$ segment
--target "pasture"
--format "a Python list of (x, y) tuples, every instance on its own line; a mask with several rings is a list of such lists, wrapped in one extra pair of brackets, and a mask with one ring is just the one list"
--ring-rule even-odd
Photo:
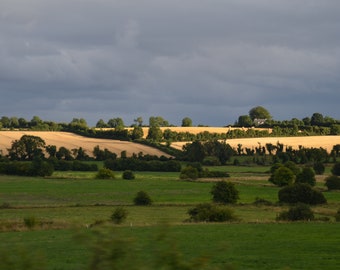
[[(340, 235), (339, 226), (334, 217), (340, 206), (340, 193), (325, 191), (324, 176), (318, 176), (317, 188), (323, 190), (328, 203), (324, 205), (311, 207), (319, 221), (287, 223), (275, 221), (277, 215), (288, 206), (276, 204), (278, 188), (268, 182), (269, 168), (264, 166), (244, 167), (224, 166), (217, 169), (227, 171), (231, 176), (227, 181), (233, 182), (240, 193), (240, 199), (236, 205), (231, 206), (239, 221), (228, 223), (188, 223), (188, 209), (199, 203), (212, 201), (210, 191), (215, 182), (210, 179), (191, 181), (179, 180), (179, 173), (137, 172), (135, 180), (122, 180), (121, 173), (116, 172), (116, 180), (94, 180), (94, 173), (86, 172), (55, 172), (50, 178), (41, 178), (10, 176), (0, 175), (0, 250), (3, 256), (10, 254), (9, 258), (23, 260), (27, 257), (40, 262), (45, 262), (45, 269), (86, 269), (93, 254), (93, 242), (104, 241), (98, 238), (98, 231), (104, 233), (105, 239), (115, 236), (112, 243), (122, 248), (127, 244), (127, 256), (131, 256), (130, 260), (122, 262), (124, 269), (157, 269), (155, 259), (160, 256), (175, 254), (179, 260), (187, 262), (200, 256), (209, 257), (206, 269), (231, 269), (338, 269), (340, 265)], [(132, 201), (136, 193), (141, 190), (146, 191), (152, 198), (153, 206), (135, 206)], [(110, 217), (117, 206), (123, 206), (128, 212), (127, 219), (119, 226), (110, 222)], [(270, 201), (273, 205), (259, 205), (253, 204), (257, 197)], [(25, 224), (25, 218), (32, 218), (35, 223), (31, 228)]]

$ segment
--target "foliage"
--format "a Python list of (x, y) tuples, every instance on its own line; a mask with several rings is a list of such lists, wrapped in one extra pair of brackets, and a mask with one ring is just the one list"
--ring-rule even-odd
[(217, 166), (221, 165), (221, 164), (218, 158), (214, 156), (208, 156), (206, 157), (205, 157), (203, 161), (202, 160), (203, 165), (208, 166)]
[(185, 127), (191, 127), (192, 125), (192, 119), (188, 117), (186, 117), (182, 119), (182, 125), (180, 126)]
[(115, 171), (122, 171), (126, 170), (139, 171), (154, 171), (175, 172), (179, 172), (181, 169), (181, 165), (179, 161), (171, 160), (164, 161), (156, 160), (142, 160), (134, 158), (118, 158), (113, 160), (111, 159), (104, 161), (104, 165), (105, 167)]
[(239, 191), (238, 191), (233, 183), (224, 181), (218, 181), (212, 188), (211, 193), (213, 197), (213, 201), (217, 203), (228, 204), (232, 204), (236, 203), (239, 198)]
[(321, 162), (315, 162), (313, 166), (313, 168), (315, 172), (317, 175), (321, 175), (324, 174), (325, 170), (325, 167), (323, 163)]
[(331, 170), (332, 174), (338, 176), (340, 176), (340, 162), (336, 162), (333, 166)]
[(296, 183), (306, 183), (310, 185), (311, 186), (315, 186), (316, 182), (315, 173), (313, 169), (309, 167), (304, 167), (301, 172), (296, 176)]
[(180, 175), (180, 179), (188, 179), (195, 180), (199, 177), (199, 173), (197, 169), (191, 166), (188, 166), (184, 167), (181, 171)]
[(146, 205), (150, 205), (152, 204), (152, 200), (150, 196), (144, 191), (139, 191), (134, 198), (133, 201), (135, 205), (141, 205), (139, 206)]
[(238, 120), (237, 125), (241, 127), (251, 127), (253, 123), (253, 122), (250, 116), (248, 115), (243, 115), (239, 116)]
[(203, 203), (195, 206), (195, 207), (188, 210), (188, 213), (190, 217), (189, 221), (200, 222), (219, 222), (232, 221), (236, 220), (236, 216), (234, 214), (233, 210), (228, 208), (224, 206), (220, 206), (215, 204), (207, 203)]
[(130, 170), (125, 170), (122, 175), (122, 178), (127, 180), (131, 180), (135, 179), (135, 174)]
[(277, 220), (295, 221), (302, 220), (314, 220), (314, 214), (309, 205), (301, 203), (298, 203), (298, 204), (291, 206), (288, 211), (284, 211), (279, 214), (277, 218)]
[(125, 208), (121, 207), (117, 207), (114, 211), (111, 216), (111, 221), (116, 224), (120, 224), (124, 222), (126, 219), (128, 215), (128, 211)]
[(340, 177), (336, 175), (332, 175), (325, 178), (325, 185), (328, 189), (329, 190), (340, 190)]
[(335, 216), (335, 220), (338, 222), (340, 222), (340, 210), (339, 208)]
[(93, 154), (96, 160), (99, 161), (103, 161), (109, 159), (113, 159), (117, 158), (117, 155), (114, 153), (110, 151), (106, 148), (103, 150), (100, 149), (99, 145), (96, 145), (93, 150)]
[(39, 137), (37, 136), (27, 135), (23, 135), (19, 140), (15, 140), (12, 144), (11, 148), (9, 149), (8, 150), (8, 155), (11, 160), (22, 160), (20, 161), (30, 160), (30, 161), (37, 157), (39, 158), (43, 156), (43, 151), (45, 148), (45, 141)]
[(38, 158), (31, 162), (27, 161), (2, 162), (0, 164), (0, 173), (6, 174), (9, 175), (32, 176), (39, 176), (43, 177), (45, 176), (49, 176), (53, 174), (54, 168), (52, 164), (46, 161), (42, 160)]
[(270, 176), (269, 181), (274, 184), (281, 187), (284, 186), (293, 184), (295, 177), (294, 173), (288, 168), (283, 166), (280, 167), (274, 171), (274, 173)]
[(159, 126), (150, 126), (149, 130), (148, 131), (147, 139), (153, 141), (158, 142), (162, 140), (163, 134)]
[(309, 184), (303, 183), (295, 183), (297, 184), (287, 186), (279, 190), (278, 194), (279, 200), (280, 202), (287, 203), (302, 203), (314, 205), (327, 203), (326, 199), (323, 194), (319, 191), (312, 188)]
[(249, 114), (250, 118), (254, 121), (256, 119), (266, 119), (268, 120), (272, 118), (268, 110), (261, 106), (259, 106), (252, 108), (249, 112)]
[(95, 177), (97, 179), (114, 179), (115, 177), (114, 172), (111, 170), (107, 168), (100, 168)]
[(29, 217), (24, 217), (24, 223), (26, 227), (30, 229), (34, 228), (37, 224), (37, 220), (35, 216), (27, 216)]

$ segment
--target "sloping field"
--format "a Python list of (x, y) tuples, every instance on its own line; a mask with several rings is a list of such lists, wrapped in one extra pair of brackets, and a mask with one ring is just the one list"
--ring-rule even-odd
[[(290, 146), (294, 149), (298, 149), (300, 145), (306, 148), (317, 148), (321, 147), (325, 149), (329, 152), (332, 150), (333, 146), (340, 143), (340, 136), (307, 136), (305, 137), (276, 137), (254, 138), (230, 139), (227, 140), (227, 142), (231, 147), (236, 148), (238, 147), (238, 144), (241, 144), (243, 148), (253, 148), (258, 147), (260, 144), (262, 148), (264, 146), (268, 143), (271, 143), (275, 145), (279, 142), (285, 146)], [(187, 143), (184, 142), (175, 142), (170, 145), (178, 149), (182, 149), (183, 145)]]
[(143, 154), (147, 154), (161, 156), (161, 155), (168, 156), (170, 155), (151, 147), (139, 144), (126, 141), (113, 140), (105, 139), (101, 139), (89, 138), (78, 135), (71, 133), (64, 132), (36, 131), (0, 131), (0, 148), (3, 154), (7, 154), (7, 149), (11, 147), (11, 145), (14, 140), (18, 140), (24, 135), (29, 135), (38, 136), (45, 140), (46, 145), (56, 145), (59, 149), (59, 147), (63, 146), (70, 150), (76, 148), (82, 147), (90, 157), (95, 146), (99, 145), (100, 149), (104, 150), (106, 148), (110, 151), (115, 153), (119, 156), (122, 151), (127, 151), (127, 155), (129, 156), (135, 153), (143, 152)]

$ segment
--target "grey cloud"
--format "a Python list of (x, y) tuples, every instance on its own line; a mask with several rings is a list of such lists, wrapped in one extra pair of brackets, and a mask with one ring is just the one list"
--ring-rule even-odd
[[(177, 125), (185, 115), (191, 117), (201, 124), (218, 125), (232, 124), (240, 114), (247, 114), (251, 107), (259, 105), (267, 107), (276, 119), (286, 119), (290, 117), (304, 117), (316, 111), (339, 118), (336, 101), (340, 98), (339, 84), (340, 56), (340, 39), (338, 35), (340, 2), (335, 0), (305, 0), (290, 2), (278, 0), (216, 0), (196, 2), (192, 0), (178, 1), (134, 0), (120, 1), (98, 0), (63, 0), (57, 1), (29, 0), (27, 5), (19, 5), (17, 0), (0, 2), (0, 93), (7, 98), (0, 101), (2, 115), (40, 115), (56, 121), (68, 121), (74, 117), (83, 117), (93, 124), (101, 118), (122, 117), (130, 124), (137, 116), (143, 116), (145, 120), (151, 115), (160, 115)], [(15, 102), (20, 108), (13, 108), (7, 101)]]

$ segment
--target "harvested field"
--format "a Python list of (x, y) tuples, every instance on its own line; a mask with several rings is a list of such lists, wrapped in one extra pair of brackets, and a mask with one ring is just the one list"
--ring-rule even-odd
[(11, 147), (11, 145), (14, 140), (18, 140), (24, 135), (29, 135), (38, 136), (45, 140), (46, 145), (54, 145), (58, 147), (64, 146), (68, 149), (72, 149), (81, 147), (85, 150), (87, 154), (91, 156), (93, 150), (95, 146), (99, 145), (100, 149), (104, 150), (106, 148), (110, 151), (115, 153), (119, 156), (122, 151), (127, 151), (127, 155), (130, 156), (134, 153), (138, 154), (140, 152), (147, 154), (161, 156), (161, 155), (170, 156), (157, 149), (147, 146), (139, 144), (126, 141), (103, 139), (89, 138), (78, 135), (72, 133), (62, 132), (38, 131), (0, 131), (0, 149), (3, 154), (7, 154), (7, 149)]
[[(332, 150), (333, 146), (340, 143), (340, 136), (307, 136), (303, 137), (275, 137), (253, 138), (229, 139), (228, 138), (227, 143), (232, 147), (236, 149), (240, 143), (243, 148), (254, 148), (260, 146), (258, 145), (265, 146), (268, 142), (275, 145), (279, 142), (285, 146), (290, 146), (294, 149), (298, 149), (300, 145), (306, 148), (319, 148), (321, 147), (325, 149), (329, 152)], [(182, 149), (183, 145), (187, 142), (175, 142), (171, 144), (171, 146), (178, 149)]]

